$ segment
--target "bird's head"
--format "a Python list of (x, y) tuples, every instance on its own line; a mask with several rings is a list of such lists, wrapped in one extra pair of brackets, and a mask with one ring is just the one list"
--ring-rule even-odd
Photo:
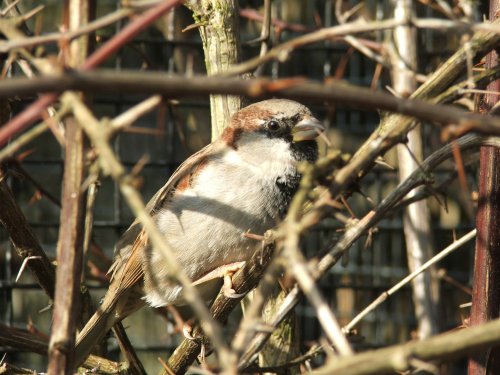
[(307, 107), (295, 101), (283, 99), (271, 99), (252, 104), (235, 113), (231, 119), (229, 127), (224, 131), (222, 138), (229, 146), (237, 149), (242, 143), (251, 142), (261, 142), (265, 139), (270, 140), (269, 145), (274, 140), (274, 145), (287, 144), (294, 151), (303, 151), (312, 155), (301, 157), (297, 155), (299, 159), (317, 159), (317, 146), (315, 140), (324, 130), (322, 123), (314, 117)]

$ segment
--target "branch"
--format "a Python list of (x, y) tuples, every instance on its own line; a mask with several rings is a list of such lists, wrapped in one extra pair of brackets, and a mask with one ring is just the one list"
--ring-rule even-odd
[(5, 180), (5, 173), (0, 169), (0, 222), (5, 227), (16, 250), (19, 256), (24, 259), (29, 259), (27, 264), (32, 274), (36, 281), (44, 290), (51, 300), (54, 298), (55, 274), (54, 268), (38, 241), (17, 204)]
[(308, 268), (306, 259), (300, 251), (300, 236), (302, 229), (300, 222), (302, 208), (307, 201), (308, 196), (313, 187), (314, 177), (314, 166), (310, 165), (303, 174), (300, 184), (300, 188), (294, 197), (288, 212), (284, 229), (286, 232), (283, 247), (283, 252), (287, 255), (291, 273), (293, 274), (303, 292), (316, 310), (316, 314), (321, 325), (325, 333), (340, 355), (344, 356), (353, 354), (353, 351), (345, 336), (341, 330), (339, 323), (316, 285), (309, 268)]
[(170, 275), (179, 281), (183, 288), (184, 296), (202, 322), (203, 329), (210, 337), (214, 346), (217, 349), (222, 365), (229, 368), (232, 364), (231, 355), (223, 338), (220, 325), (213, 320), (199, 294), (179, 264), (168, 244), (147, 211), (140, 195), (134, 187), (133, 179), (126, 173), (125, 169), (116, 156), (108, 141), (111, 134), (110, 128), (103, 130), (104, 124), (99, 123), (88, 109), (75, 94), (67, 93), (62, 98), (62, 102), (72, 108), (75, 116), (98, 152), (101, 166), (104, 173), (111, 176), (118, 184), (123, 195), (137, 218), (142, 225), (152, 244), (163, 256)]
[(412, 272), (391, 288), (383, 293), (362, 311), (343, 328), (344, 331), (349, 332), (353, 328), (367, 315), (375, 309), (389, 297), (430, 267), (444, 258), (455, 250), (459, 248), (469, 241), (476, 237), (476, 228), (459, 239), (455, 241), (433, 257)]
[(11, 347), (21, 351), (27, 351), (43, 355), (47, 355), (48, 346), (47, 337), (41, 335), (37, 335), (27, 330), (9, 327), (0, 323), (0, 343), (4, 346)]
[[(343, 236), (323, 251), (324, 255), (318, 263), (314, 265), (315, 272), (313, 276), (316, 280), (323, 276), (361, 236), (383, 219), (390, 210), (414, 188), (427, 183), (429, 173), (445, 160), (452, 157), (452, 145), (447, 145), (431, 155), (421, 164), (421, 168), (415, 171), (383, 200), (376, 208), (369, 212), (361, 219), (347, 229)], [(473, 149), (485, 145), (500, 147), (500, 139), (495, 137), (482, 138), (476, 135), (467, 135), (455, 141), (456, 146), (463, 150)], [(302, 297), (299, 287), (295, 286), (286, 297), (274, 318), (269, 324), (274, 327), (298, 304)], [(270, 334), (266, 333), (258, 333), (247, 347), (245, 354), (240, 359), (238, 369), (245, 369), (253, 362), (255, 353), (259, 350)]]
[[(246, 262), (243, 268), (233, 275), (232, 280), (233, 287), (237, 294), (246, 294), (257, 285), (271, 259), (274, 248), (272, 241), (272, 235), (269, 231), (263, 243), (263, 249), (255, 253), (250, 260)], [(174, 373), (184, 373), (190, 364), (195, 360), (201, 349), (202, 344), (204, 345), (208, 344), (208, 339), (202, 333), (199, 327), (195, 327), (192, 334), (197, 340), (184, 339), (169, 359), (168, 364)], [(219, 322), (225, 322), (233, 309), (238, 305), (241, 298), (227, 298), (221, 291), (212, 305), (210, 311), (214, 319)]]
[(386, 213), (400, 201), (412, 190), (416, 187), (427, 183), (429, 178), (429, 174), (440, 164), (445, 160), (452, 157), (454, 147), (458, 147), (462, 151), (475, 148), (485, 145), (500, 147), (500, 138), (494, 137), (483, 138), (476, 135), (467, 135), (453, 142), (455, 144), (449, 144), (443, 147), (434, 153), (422, 162), (419, 169), (414, 171), (407, 179), (399, 184), (397, 188), (390, 193), (377, 207), (368, 213), (354, 225), (348, 228), (343, 237), (330, 249), (328, 254), (323, 257), (317, 265), (316, 270), (316, 278), (323, 274), (337, 262), (345, 251), (349, 249), (352, 245), (367, 229), (372, 227), (377, 223), (384, 218)]
[[(54, 116), (55, 117), (42, 122), (21, 135), (2, 149), (0, 151), (0, 162), (4, 161), (7, 158), (11, 157), (24, 146), (45, 132), (49, 127), (48, 122), (51, 121), (59, 122), (61, 118), (65, 116), (68, 111), (63, 105)], [(161, 97), (158, 95), (154, 95), (133, 106), (110, 121), (110, 125), (115, 133), (130, 126), (139, 118), (148, 112), (152, 110), (161, 103)]]
[[(59, 33), (52, 33), (40, 36), (27, 37), (14, 40), (4, 40), (0, 41), (0, 53), (6, 53), (14, 49), (31, 47), (49, 43), (58, 43), (62, 40), (68, 42), (80, 36), (90, 33), (119, 21), (132, 14), (132, 9), (119, 9), (76, 30)], [(8, 19), (4, 19), (0, 18), (0, 31), (11, 27), (11, 21)]]
[(337, 358), (324, 366), (311, 373), (315, 375), (336, 375), (364, 375), (403, 372), (410, 369), (412, 360), (417, 359), (422, 361), (447, 360), (470, 354), (485, 348), (494, 346), (500, 342), (500, 318), (476, 327), (471, 327), (442, 334), (420, 341), (413, 341), (405, 344), (392, 346), (383, 349), (364, 352), (350, 357)]
[[(392, 19), (372, 22), (354, 22), (322, 29), (296, 38), (281, 44), (273, 48), (263, 56), (257, 57), (235, 66), (223, 75), (236, 75), (245, 73), (257, 68), (259, 65), (272, 60), (285, 61), (293, 50), (305, 45), (319, 42), (341, 36), (384, 30), (406, 25), (407, 21), (398, 21)], [(462, 22), (451, 21), (445, 22), (441, 19), (423, 19), (421, 20), (411, 20), (414, 25), (421, 28), (445, 29), (459, 29), (473, 31), (479, 31), (490, 32), (494, 34), (500, 33), (498, 21), (492, 24), (473, 24)], [(500, 36), (495, 35), (496, 39)]]
[[(391, 72), (393, 88), (398, 96), (407, 97), (414, 92), (417, 86), (415, 74), (418, 70), (417, 59), (417, 30), (410, 26), (402, 26), (394, 29), (389, 50), (391, 60), (395, 69)], [(427, 201), (421, 200), (407, 207), (403, 214), (403, 226), (408, 268), (413, 271), (421, 266), (424, 261), (432, 256), (432, 238), (430, 213)], [(437, 279), (432, 271), (412, 280), (412, 290), (414, 314), (417, 318), (417, 334), (420, 340), (439, 333), (438, 320), (438, 291)], [(399, 181), (403, 180), (413, 171), (419, 168), (419, 164), (423, 158), (422, 127), (416, 127), (411, 131), (407, 133), (407, 142), (397, 146), (398, 171)], [(416, 11), (412, 0), (394, 0), (393, 18), (408, 21), (415, 17)], [(409, 198), (417, 192), (413, 191), (409, 194)]]
[(74, 346), (76, 323), (81, 314), (81, 305), (77, 303), (79, 294), (82, 269), (83, 247), (83, 229), (86, 193), (81, 189), (85, 176), (85, 156), (83, 132), (77, 126), (73, 118), (69, 118), (66, 130), (65, 165), (64, 170), (61, 215), (61, 224), (57, 248), (57, 259), (58, 263), (52, 328), (49, 351), (49, 374), (55, 374), (70, 373), (73, 368), (73, 357), (71, 353)]
[[(272, 81), (265, 79), (244, 80), (229, 78), (198, 77), (192, 78), (166, 76), (162, 73), (104, 71), (95, 72), (77, 72), (55, 77), (42, 77), (30, 79), (20, 78), (0, 81), (0, 97), (31, 94), (38, 92), (62, 92), (68, 90), (91, 92), (121, 92), (155, 94), (178, 98), (208, 95), (212, 93), (225, 93), (233, 95), (243, 95), (255, 98), (267, 98), (275, 96), (300, 100), (307, 102), (315, 101), (324, 103), (326, 101), (366, 110), (385, 110), (417, 118), (423, 121), (435, 122), (446, 125), (452, 124), (457, 125), (456, 131), (464, 132), (473, 130), (491, 134), (500, 134), (500, 119), (493, 116), (475, 114), (466, 112), (453, 106), (430, 104), (425, 101), (430, 95), (408, 99), (398, 98), (383, 92), (376, 92), (341, 81), (330, 80), (327, 85), (301, 79), (291, 85), (290, 80)], [(403, 123), (399, 123), (402, 119), (398, 117), (383, 121), (392, 125), (384, 133), (399, 140), (403, 138), (403, 130), (408, 130), (408, 123), (413, 123), (414, 119), (406, 119)], [(482, 81), (500, 77), (500, 69), (496, 69), (494, 74), (488, 74), (486, 78), (481, 75)], [(0, 132), (0, 144), (4, 140)], [(375, 136), (379, 137), (380, 133), (375, 131)], [(459, 74), (454, 74), (455, 80)]]
[[(386, 117), (346, 165), (335, 172), (329, 191), (327, 202), (332, 202), (336, 196), (367, 173), (376, 159), (392, 146), (404, 140), (407, 133), (415, 124), (414, 119), (396, 114)], [(477, 33), (470, 41), (467, 51), (462, 47), (438, 69), (429, 78), (416, 92), (412, 94), (412, 98), (431, 100), (447, 89), (460, 75), (465, 69), (468, 57), (472, 56), (477, 59), (482, 57), (492, 49), (500, 40), (499, 35), (488, 33)], [(319, 263), (317, 269), (316, 278), (320, 277), (337, 262), (340, 257), (363, 233), (380, 219), (381, 208), (388, 203), (390, 207), (403, 198), (409, 190), (392, 203), (386, 199), (380, 204), (377, 211), (371, 211), (355, 225), (347, 229), (343, 237)], [(284, 301), (270, 324), (275, 327), (281, 322), (289, 311), (294, 308), (301, 298), (299, 287), (294, 287)], [(262, 346), (269, 336), (269, 333), (259, 333), (249, 345), (247, 351), (240, 359), (238, 368), (247, 368), (255, 358), (255, 354)], [(317, 211), (323, 208), (318, 206), (307, 215), (311, 216), (318, 215)], [(468, 138), (464, 137), (462, 141), (465, 147)], [(308, 219), (306, 214), (303, 221)], [(418, 169), (415, 173), (421, 173)], [(389, 197), (394, 198), (394, 194)]]
[[(207, 75), (211, 76), (225, 73), (240, 61), (241, 51), (239, 33), (239, 18), (238, 13), (239, 1), (235, 0), (198, 0), (200, 1), (185, 2), (185, 5), (193, 11), (193, 17), (198, 24), (203, 47)], [(221, 95), (210, 95), (211, 127), (211, 137), (212, 141), (217, 139), (227, 125), (231, 116), (242, 107), (242, 98), (237, 96)]]
[[(62, 374), (72, 374), (74, 366), (74, 349), (76, 329), (78, 320), (82, 318), (83, 307), (79, 298), (80, 284), (82, 275), (85, 213), (87, 193), (83, 185), (86, 174), (86, 140), (83, 132), (72, 115), (66, 119), (65, 138), (65, 151), (59, 235), (57, 245), (57, 260), (56, 281), (53, 316), (49, 345), (47, 374), (51, 375)], [(89, 5), (86, 0), (68, 0), (64, 6), (64, 27), (73, 30), (88, 23), (90, 16)], [(70, 66), (78, 66), (88, 53), (88, 36), (84, 36), (66, 46)]]
[[(138, 16), (118, 33), (105, 43), (91, 55), (87, 59), (81, 66), (81, 70), (88, 71), (94, 69), (107, 59), (111, 55), (117, 51), (139, 33), (164, 14), (181, 3), (181, 0), (168, 0), (162, 2)], [(9, 138), (20, 132), (35, 121), (39, 119), (45, 108), (56, 100), (59, 95), (52, 93), (44, 95), (19, 114), (12, 119), (0, 129), (0, 146), (2, 146), (7, 142)]]
[[(18, 351), (26, 351), (39, 354), (43, 356), (47, 356), (48, 346), (48, 342), (47, 337), (41, 335), (37, 335), (27, 330), (10, 327), (0, 324), (0, 345), (10, 347)], [(94, 355), (90, 355), (85, 362), (84, 367), (90, 369), (99, 370), (99, 373), (106, 374), (125, 374), (128, 367), (128, 365), (123, 363), (117, 363)], [(0, 368), (0, 374), (2, 369)]]

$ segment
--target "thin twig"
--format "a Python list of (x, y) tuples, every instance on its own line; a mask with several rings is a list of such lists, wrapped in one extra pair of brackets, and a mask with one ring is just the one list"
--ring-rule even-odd
[(221, 327), (214, 321), (203, 302), (203, 300), (179, 264), (177, 259), (147, 211), (140, 195), (134, 187), (123, 166), (119, 161), (108, 142), (109, 136), (109, 130), (106, 132), (102, 130), (102, 126), (77, 96), (71, 93), (65, 93), (61, 100), (71, 107), (80, 124), (98, 151), (102, 169), (105, 174), (110, 175), (118, 184), (123, 195), (134, 213), (143, 226), (152, 244), (163, 255), (170, 274), (179, 281), (183, 287), (185, 299), (193, 308), (200, 319), (203, 328), (212, 341), (219, 354), (221, 362), (224, 367), (230, 367), (232, 362), (229, 350), (222, 337)]
[[(39, 354), (43, 356), (47, 354), (48, 348), (48, 340), (44, 335), (36, 334), (28, 330), (10, 327), (0, 324), (0, 345), (10, 347), (22, 352), (29, 352)], [(85, 362), (84, 367), (90, 369), (99, 370), (99, 373), (104, 375), (119, 374), (123, 374), (127, 367), (126, 363), (117, 363), (94, 355), (90, 355)]]
[[(344, 37), (344, 40), (349, 44), (367, 57), (377, 62), (381, 66), (389, 68), (391, 67), (390, 63), (380, 55), (375, 53), (369, 48), (362, 43), (353, 35), (349, 34)], [(349, 18), (357, 11), (364, 6), (364, 3), (359, 3), (350, 10), (343, 13), (342, 11), (342, 0), (337, 0), (335, 6), (335, 14), (340, 25), (341, 24), (346, 24)]]
[(0, 150), (0, 163), (6, 159), (11, 157), (18, 151), (27, 144), (44, 133), (49, 127), (48, 122), (44, 121), (21, 135), (6, 146)]
[[(377, 31), (389, 29), (406, 24), (406, 21), (402, 22), (391, 19), (371, 22), (362, 22), (358, 21), (319, 30), (296, 38), (281, 44), (269, 50), (267, 54), (249, 60), (233, 67), (227, 72), (223, 74), (225, 76), (242, 74), (255, 69), (260, 65), (271, 60), (285, 61), (289, 56), (292, 51), (302, 46), (345, 35)], [(455, 29), (487, 32), (500, 33), (500, 29), (498, 23), (491, 23), (473, 24), (464, 22), (425, 18), (427, 19), (414, 19), (411, 21), (413, 25), (419, 28), (427, 28), (447, 30), (448, 29)]]
[[(85, 35), (115, 23), (132, 14), (132, 10), (128, 8), (122, 8), (106, 15), (76, 30), (59, 33), (52, 33), (41, 36), (28, 37), (5, 41), (4, 40), (0, 41), (0, 53), (6, 53), (13, 49), (26, 48), (51, 43), (59, 43), (62, 39), (68, 42), (80, 36)], [(10, 21), (7, 19), (0, 19), (0, 30), (3, 30), (5, 23)]]
[(350, 356), (336, 359), (313, 371), (312, 375), (371, 375), (400, 372), (410, 369), (414, 358), (423, 361), (443, 361), (467, 355), (485, 348), (498, 345), (500, 334), (500, 318), (479, 326), (466, 328), (444, 333), (424, 340), (414, 341), (377, 350), (366, 351), (355, 356)]
[(5, 173), (0, 168), (0, 223), (5, 227), (14, 246), (18, 254), (22, 258), (32, 258), (27, 264), (34, 277), (37, 282), (51, 299), (54, 297), (55, 274), (54, 267), (40, 245), (37, 239), (22, 212), (16, 202), (5, 180)]
[(333, 38), (350, 34), (389, 29), (398, 25), (399, 23), (389, 20), (374, 22), (370, 23), (358, 22), (326, 28), (304, 35), (281, 44), (268, 51), (265, 55), (254, 58), (240, 64), (232, 67), (226, 72), (220, 76), (237, 75), (245, 73), (255, 69), (264, 63), (273, 60), (283, 61), (287, 60), (291, 52), (301, 46)]
[(287, 255), (291, 273), (293, 274), (303, 292), (314, 307), (318, 318), (323, 328), (326, 335), (337, 350), (339, 354), (344, 356), (353, 354), (353, 351), (345, 336), (342, 331), (338, 322), (318, 288), (306, 264), (306, 260), (299, 249), (300, 235), (303, 228), (300, 224), (301, 213), (303, 205), (307, 200), (308, 195), (312, 188), (314, 175), (313, 173), (314, 167), (309, 166), (301, 179), (300, 188), (294, 197), (290, 206), (285, 223), (285, 238), (283, 242), (283, 252)]
[[(91, 70), (98, 66), (103, 62), (111, 55), (117, 51), (139, 33), (164, 14), (181, 3), (181, 0), (167, 0), (162, 2), (138, 16), (97, 50), (82, 64), (81, 69), (85, 71)], [(2, 146), (7, 142), (9, 138), (15, 135), (38, 119), (39, 119), (44, 110), (57, 99), (58, 94), (46, 94), (41, 97), (22, 112), (13, 118), (0, 129), (0, 146)]]
[(121, 351), (125, 357), (129, 365), (129, 369), (130, 375), (146, 375), (146, 372), (137, 354), (132, 346), (124, 328), (121, 322), (118, 322), (113, 328), (114, 333), (117, 338)]
[[(272, 17), (271, 0), (264, 0), (264, 16), (262, 24), (261, 34), (260, 37), (253, 41), (249, 41), (248, 44), (251, 44), (257, 42), (261, 43), (260, 51), (259, 55), (264, 56), (269, 49), (270, 41), (270, 34)], [(262, 74), (263, 64), (256, 69), (254, 76), (258, 77)]]
[(111, 120), (110, 125), (113, 131), (117, 132), (123, 129), (132, 125), (139, 118), (156, 107), (161, 103), (161, 96), (155, 95), (144, 100)]
[(245, 373), (247, 372), (252, 373), (256, 372), (261, 373), (274, 372), (281, 373), (282, 370), (285, 374), (287, 371), (286, 370), (292, 367), (299, 366), (305, 362), (310, 360), (314, 358), (325, 351), (323, 346), (319, 345), (314, 345), (305, 353), (293, 359), (286, 363), (280, 364), (270, 367), (258, 367), (256, 366), (248, 368), (241, 372)]
[(430, 259), (391, 288), (389, 290), (385, 291), (364, 309), (353, 319), (347, 325), (343, 327), (343, 332), (349, 332), (367, 315), (375, 309), (388, 298), (423, 272), (427, 270), (431, 266), (435, 264), (457, 249), (461, 247), (466, 243), (475, 238), (477, 231), (475, 228), (465, 235), (448, 246), (440, 252)]
[[(419, 185), (427, 184), (427, 176), (420, 170), (416, 170), (403, 182), (394, 190), (375, 208), (369, 212), (362, 218), (347, 228), (343, 236), (327, 247), (327, 254), (323, 256), (319, 262), (314, 266), (315, 272), (313, 276), (316, 280), (341, 259), (343, 253), (349, 249), (366, 231), (378, 223), (387, 213), (393, 207), (405, 197), (407, 193)], [(289, 293), (277, 311), (274, 317), (268, 324), (276, 327), (281, 321), (296, 305), (300, 300), (302, 296), (300, 290), (296, 285)], [(500, 147), (500, 139), (494, 137), (482, 138), (476, 135), (469, 135), (456, 140), (458, 146), (463, 150), (477, 148), (481, 145), (487, 145)], [(258, 333), (250, 343), (245, 353), (240, 359), (238, 368), (243, 369), (249, 366), (253, 361), (255, 357), (255, 353), (259, 350), (269, 335), (268, 333)], [(431, 171), (435, 168), (442, 162), (452, 156), (451, 145), (447, 145), (442, 148), (431, 155), (421, 164), (424, 171)]]
[(5, 8), (1, 10), (0, 15), (3, 17), (7, 16), (7, 15), (13, 8), (17, 6), (17, 4), (22, 0), (16, 0), (9, 4), (5, 7)]

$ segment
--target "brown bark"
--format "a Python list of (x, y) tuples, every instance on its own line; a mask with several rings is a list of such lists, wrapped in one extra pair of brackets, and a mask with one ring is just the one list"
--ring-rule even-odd
[(54, 268), (38, 241), (17, 204), (5, 180), (5, 174), (0, 169), (0, 222), (6, 229), (9, 235), (11, 241), (20, 257), (27, 260), (27, 265), (36, 281), (44, 290), (51, 300), (54, 296), (55, 274)]
[[(257, 251), (244, 267), (233, 276), (233, 286), (237, 294), (245, 293), (252, 289), (256, 286), (264, 272), (273, 252), (274, 248), (273, 244), (267, 244), (261, 251)], [(193, 336), (199, 338), (196, 340), (184, 339), (171, 356), (168, 361), (169, 367), (177, 374), (184, 374), (200, 352), (202, 342), (208, 345), (208, 340), (199, 327), (195, 327), (192, 333)], [(219, 293), (210, 310), (214, 319), (220, 322), (225, 322), (231, 312), (238, 304), (241, 299), (229, 298), (225, 297), (223, 293)], [(162, 374), (168, 374), (166, 371)]]
[(85, 210), (84, 201), (84, 195), (81, 189), (84, 179), (83, 133), (73, 119), (67, 121), (66, 134), (66, 152), (65, 169), (63, 183), (63, 194), (61, 216), (61, 224), (57, 249), (57, 261), (58, 265), (56, 277), (56, 288), (54, 306), (53, 323), (49, 348), (49, 361), (48, 374), (70, 374), (72, 370), (72, 361), (76, 327), (76, 321), (80, 311), (80, 306), (78, 296), (82, 268), (83, 222)]
[[(56, 283), (53, 318), (53, 322), (49, 345), (49, 355), (48, 374), (54, 375), (65, 374), (71, 374), (73, 370), (74, 347), (77, 321), (81, 315), (80, 282), (82, 273), (84, 220), (86, 193), (82, 188), (85, 177), (85, 142), (83, 130), (79, 127), (73, 116), (66, 120), (65, 153), (65, 161), (62, 193), (61, 220), (57, 250), (57, 262)], [(89, 13), (89, 0), (66, 0), (64, 11), (64, 24), (71, 29), (77, 29), (83, 24), (88, 23)], [(70, 65), (74, 67), (79, 66), (84, 61), (88, 46), (88, 37), (81, 37), (71, 43), (69, 50)]]
[[(500, 301), (500, 233), (498, 229), (500, 224), (500, 171), (498, 167), (500, 160), (500, 149), (491, 147), (482, 147), (480, 153), (479, 199), (476, 226), (478, 231), (476, 243), (474, 271), (473, 292), (470, 325), (478, 325), (499, 317)], [(489, 350), (479, 352), (470, 358), (468, 371), (469, 375), (500, 374), (500, 347), (496, 347)], [(499, 96), (491, 93), (486, 95), (482, 110), (487, 113), (498, 101)], [(500, 2), (496, 0), (491, 0), (489, 16), (492, 21), (498, 18), (498, 12), (500, 8)], [(493, 67), (497, 65), (498, 53), (494, 49), (486, 58), (486, 67)], [(496, 80), (488, 85), (487, 90), (497, 93), (500, 89), (500, 81)]]

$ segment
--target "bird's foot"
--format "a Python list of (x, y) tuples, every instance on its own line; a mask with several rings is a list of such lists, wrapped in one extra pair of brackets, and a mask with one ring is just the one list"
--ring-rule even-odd
[(238, 262), (232, 263), (218, 267), (193, 282), (193, 286), (199, 285), (217, 278), (224, 278), (228, 274), (233, 274), (243, 267), (245, 263), (245, 261)]
[(223, 293), (227, 298), (231, 298), (235, 299), (243, 297), (246, 293), (238, 294), (233, 288), (232, 278), (233, 274), (237, 271), (230, 272), (232, 271), (227, 271), (224, 275)]
[(223, 270), (223, 275), (224, 281), (223, 288), (223, 294), (228, 298), (233, 298), (235, 299), (243, 297), (246, 294), (239, 294), (234, 290), (232, 280), (232, 276), (239, 270), (244, 266), (245, 262), (237, 262), (228, 265), (222, 266)]
[(182, 332), (184, 337), (189, 340), (195, 341), (197, 339), (190, 333), (192, 333), (193, 327), (190, 325), (186, 323), (185, 323), (182, 328)]
[(231, 277), (235, 273), (245, 265), (245, 261), (241, 261), (221, 266), (211, 271), (199, 279), (195, 280), (192, 284), (196, 286), (217, 278), (223, 278), (224, 281), (223, 290), (224, 295), (229, 298), (240, 298), (245, 295), (236, 293), (233, 287)]

